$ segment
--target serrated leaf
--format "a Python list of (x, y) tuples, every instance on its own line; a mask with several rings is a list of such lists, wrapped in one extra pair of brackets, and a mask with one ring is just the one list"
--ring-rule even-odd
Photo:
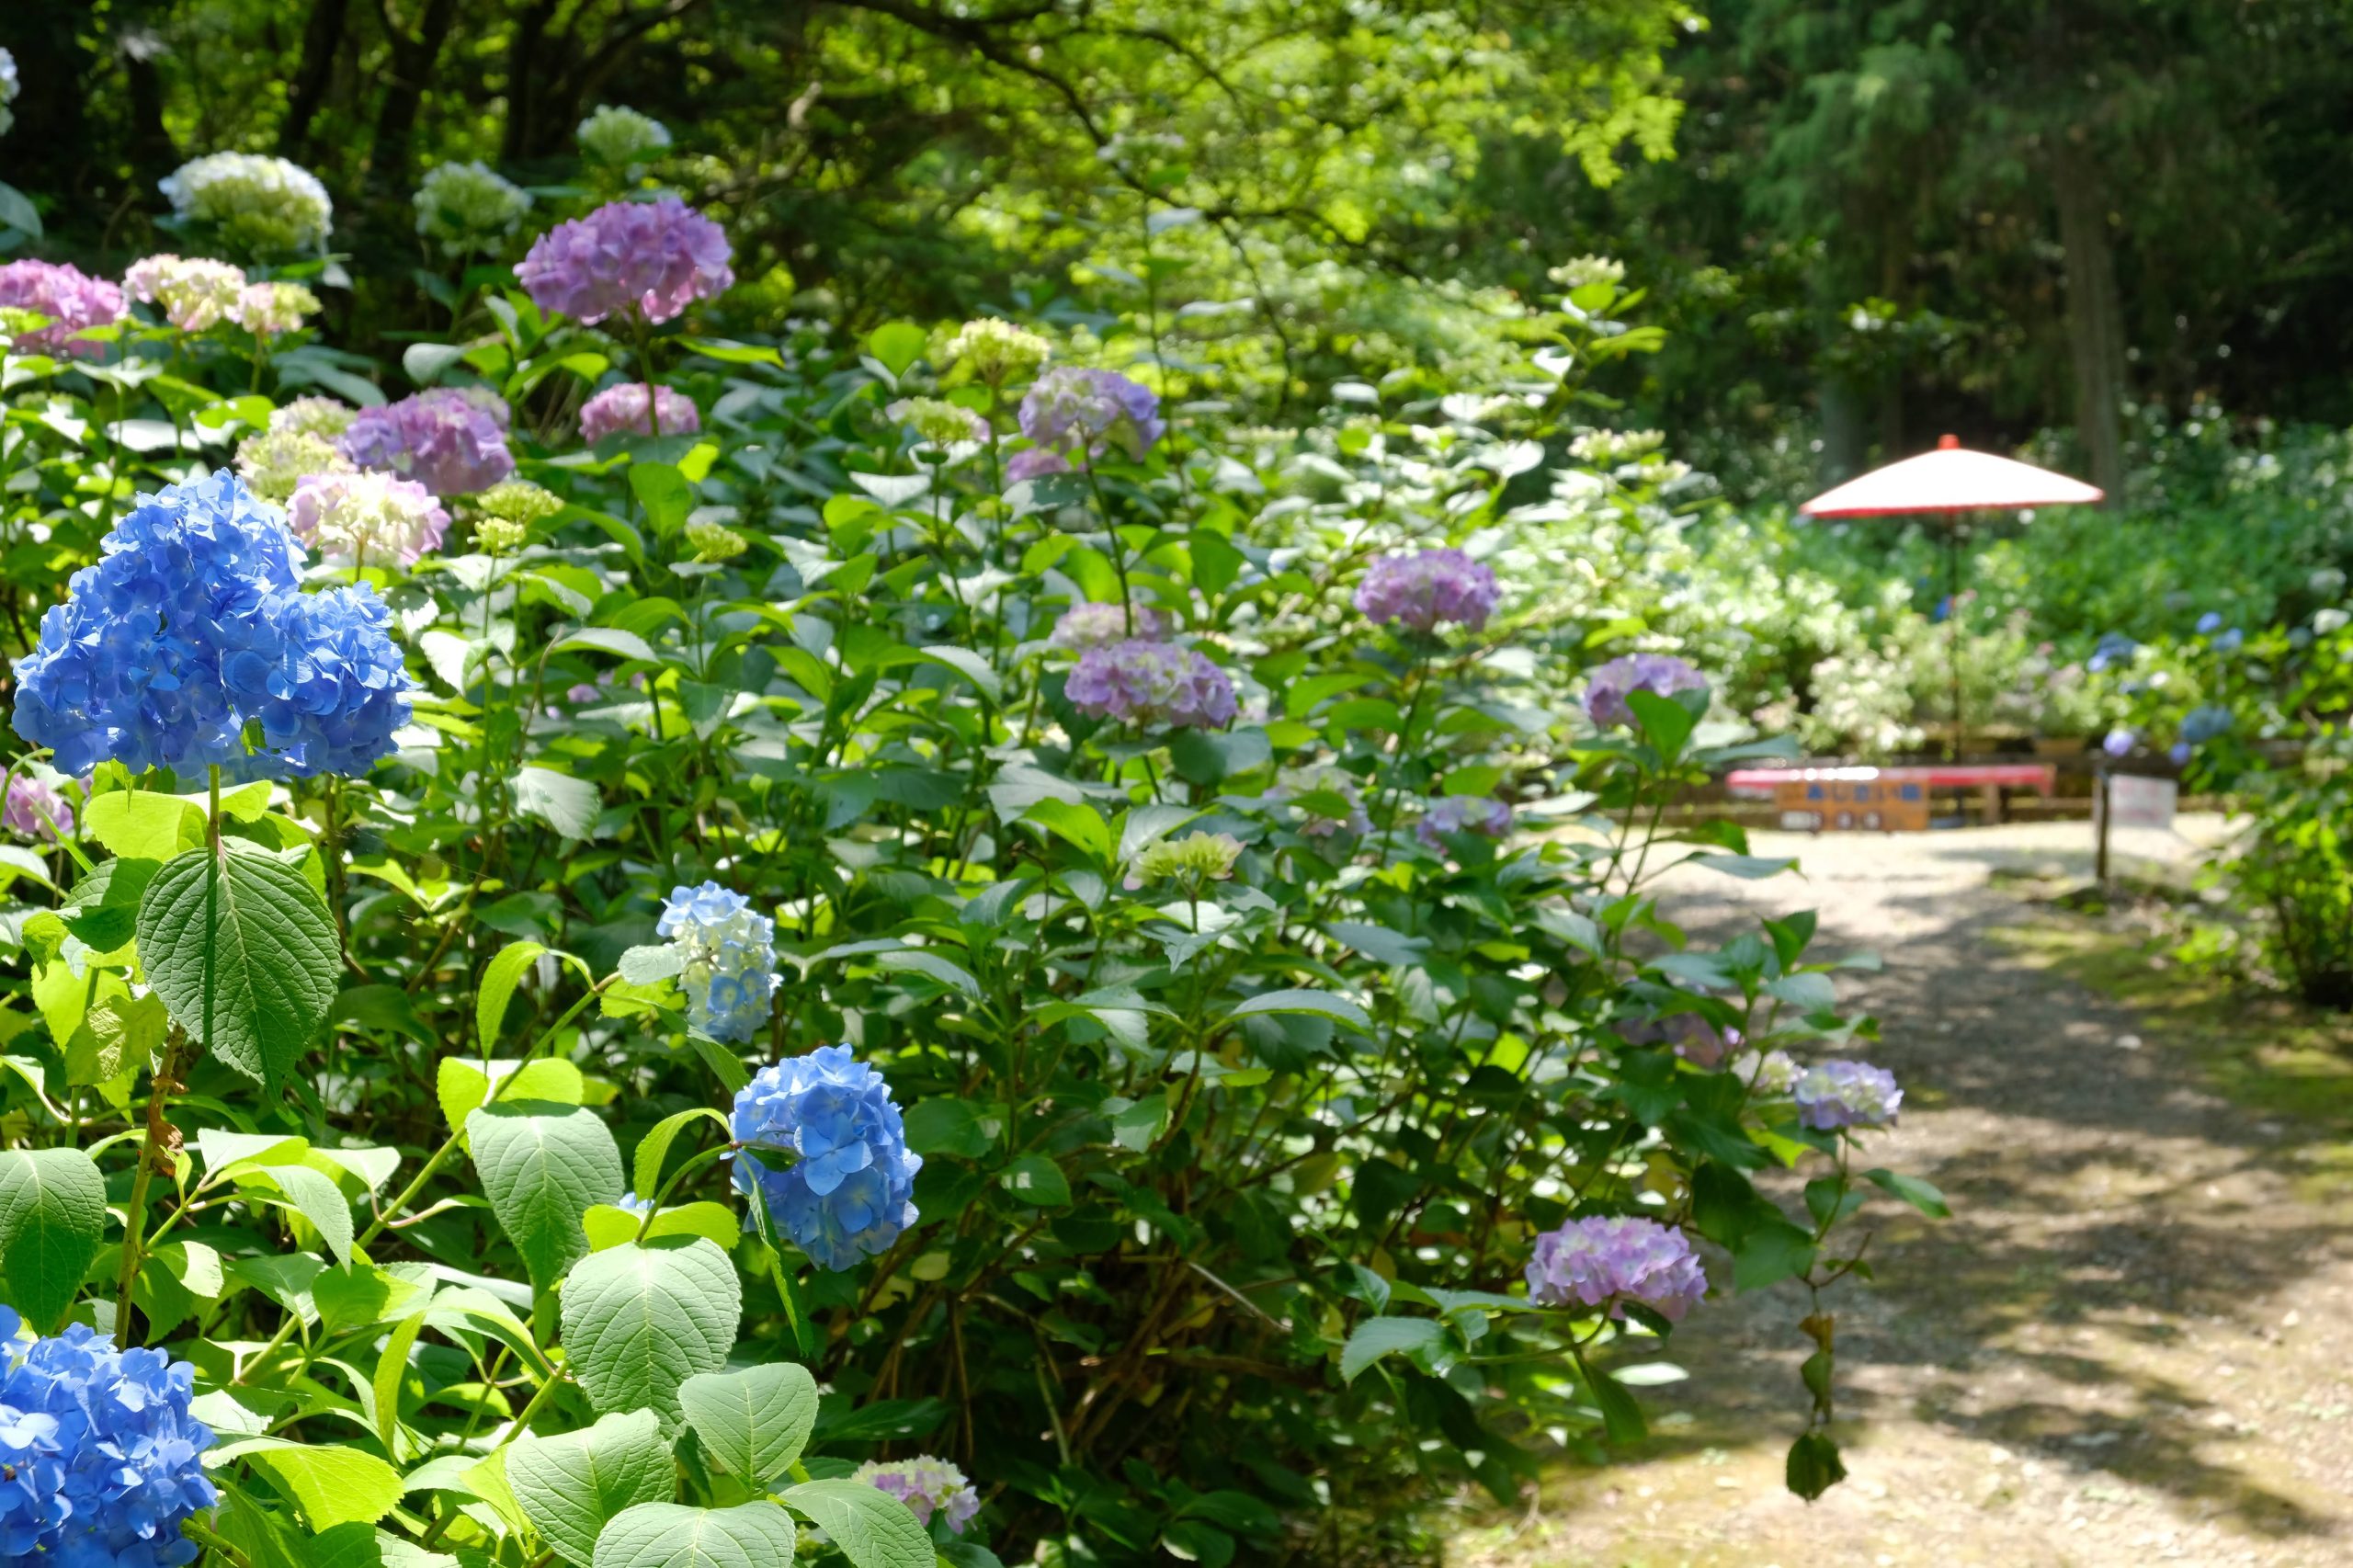
[(708, 1239), (665, 1238), (591, 1254), (573, 1269), (562, 1295), (562, 1335), (577, 1377), (599, 1411), (654, 1408), (670, 1420), (679, 1416), (678, 1388), (688, 1377), (721, 1369), (734, 1342), (742, 1308), (740, 1285), (730, 1256)]
[(787, 1505), (816, 1523), (857, 1568), (933, 1568), (934, 1551), (929, 1536), (904, 1502), (869, 1483), (842, 1478), (804, 1482), (779, 1494)]
[(916, 1102), (904, 1111), (904, 1125), (910, 1149), (922, 1155), (944, 1154), (965, 1159), (976, 1159), (986, 1153), (993, 1141), (979, 1107), (968, 1100), (945, 1094)]
[(564, 839), (584, 840), (590, 837), (602, 800), (595, 784), (551, 769), (526, 765), (515, 775), (515, 796), (517, 811), (544, 822)]
[(301, 1444), (268, 1437), (233, 1443), (210, 1457), (215, 1461), (240, 1457), (268, 1477), (295, 1504), (314, 1533), (353, 1522), (372, 1524), (392, 1510), (404, 1492), (401, 1475), (381, 1459), (358, 1449), (337, 1445)]
[(992, 704), (1000, 701), (1002, 697), (1001, 681), (987, 659), (972, 650), (950, 645), (935, 644), (922, 647), (918, 652), (923, 660), (949, 668), (964, 676)]
[(1334, 994), (1306, 989), (1286, 989), (1260, 994), (1241, 1003), (1227, 1015), (1229, 1019), (1262, 1015), (1303, 1014), (1329, 1018), (1367, 1033), (1373, 1028), (1370, 1017), (1355, 1002)]
[(306, 1165), (257, 1166), (253, 1174), (268, 1177), (293, 1209), (318, 1230), (324, 1244), (340, 1264), (349, 1265), (356, 1234), (348, 1202), (331, 1178)]
[(632, 985), (652, 985), (675, 977), (683, 971), (685, 959), (684, 950), (675, 943), (633, 946), (622, 953), (617, 966), (624, 981)]
[(591, 1205), (615, 1203), (625, 1190), (620, 1152), (604, 1120), (589, 1109), (542, 1101), (501, 1100), (472, 1111), (465, 1121), (472, 1157), (495, 1216), (523, 1257), (535, 1289), (546, 1291), (590, 1250), (581, 1217)]
[(762, 1487), (779, 1478), (800, 1458), (816, 1417), (819, 1403), (815, 1381), (803, 1367), (788, 1363), (773, 1363), (736, 1370), (696, 1375), (680, 1386), (679, 1398), (686, 1419), (700, 1441), (704, 1454), (723, 1471)]
[(199, 848), (167, 861), (150, 883), (140, 905), (136, 935), (148, 980), (176, 1021), (213, 1055), (272, 1092), (290, 1076), (334, 1006), (342, 968), (337, 933), (325, 907), (300, 871), (266, 854), (230, 849), (218, 857)]
[(668, 1503), (648, 1503), (630, 1508), (608, 1524), (597, 1541), (592, 1568), (777, 1568), (793, 1562), (796, 1532), (790, 1515), (775, 1503), (761, 1501), (722, 1509), (703, 1509)]
[(660, 1189), (663, 1169), (670, 1149), (679, 1133), (697, 1120), (708, 1120), (715, 1124), (722, 1137), (732, 1137), (732, 1130), (726, 1117), (710, 1108), (699, 1107), (673, 1114), (655, 1125), (640, 1142), (631, 1157), (634, 1191), (642, 1199), (650, 1202)]
[(612, 1519), (634, 1506), (668, 1500), (675, 1494), (676, 1471), (671, 1449), (662, 1439), (659, 1418), (651, 1409), (603, 1416), (588, 1428), (551, 1437), (523, 1437), (507, 1451), (507, 1482), (517, 1505), (544, 1542), (569, 1562), (586, 1568), (594, 1562), (598, 1535)]
[(0, 1153), (0, 1271), (7, 1279), (11, 1301), (39, 1330), (52, 1330), (70, 1307), (102, 1239), (107, 1221), (105, 1184), (97, 1165), (81, 1150), (63, 1148)]
[(523, 975), (548, 949), (542, 944), (529, 940), (511, 942), (501, 949), (486, 966), (477, 994), (476, 1005), (478, 1042), (484, 1056), (494, 1049), (506, 1010)]
[(1950, 1218), (1950, 1210), (1940, 1190), (1927, 1180), (1881, 1168), (1863, 1172), (1865, 1178), (1891, 1195), (1909, 1204), (1932, 1218)]
[(1404, 1317), (1375, 1317), (1361, 1322), (1350, 1335), (1341, 1352), (1340, 1369), (1344, 1381), (1350, 1382), (1366, 1369), (1387, 1355), (1415, 1352), (1437, 1344), (1443, 1337), (1444, 1326), (1436, 1319)]

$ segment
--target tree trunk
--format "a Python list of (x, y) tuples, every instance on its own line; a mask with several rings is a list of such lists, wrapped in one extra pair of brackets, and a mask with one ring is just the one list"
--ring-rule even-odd
[(315, 0), (305, 26), (301, 56), (290, 94), (287, 116), (279, 131), (279, 153), (298, 162), (305, 162), (312, 122), (324, 104), (333, 76), (335, 58), (340, 50), (348, 13), (348, 0)]
[(2123, 483), (2122, 417), (2125, 365), (2122, 324), (2114, 253), (2108, 233), (2107, 205), (2098, 177), (2084, 150), (2063, 132), (2056, 139), (2052, 171), (2064, 265), (2067, 324), (2078, 437), (2087, 456), (2093, 482), (2116, 498)]
[(380, 110), (369, 165), (370, 180), (381, 189), (403, 194), (409, 187), (414, 129), (426, 88), (439, 58), (453, 19), (456, 0), (428, 0), (416, 35), (409, 38), (393, 31), (386, 92)]

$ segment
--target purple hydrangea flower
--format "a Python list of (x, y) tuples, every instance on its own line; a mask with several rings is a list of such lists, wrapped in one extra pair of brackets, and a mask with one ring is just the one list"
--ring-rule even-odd
[(1598, 1216), (1574, 1220), (1539, 1236), (1525, 1271), (1531, 1301), (1547, 1306), (1610, 1304), (1610, 1316), (1622, 1318), (1624, 1303), (1639, 1303), (1677, 1322), (1706, 1295), (1707, 1280), (1690, 1243), (1681, 1231), (1642, 1217)]
[(190, 1415), (194, 1369), (156, 1349), (117, 1350), (111, 1340), (77, 1323), (57, 1335), (23, 1342), (18, 1313), (0, 1306), (0, 1562), (92, 1568), (178, 1568), (196, 1560), (199, 1549), (181, 1534), (183, 1522), (217, 1504), (217, 1492), (204, 1473), (199, 1455), (215, 1441), (211, 1429)]
[(1354, 597), (1356, 608), (1375, 623), (1397, 623), (1415, 632), (1428, 633), (1442, 624), (1459, 624), (1472, 631), (1481, 629), (1495, 611), (1500, 593), (1493, 571), (1455, 548), (1441, 548), (1386, 556), (1375, 562), (1359, 583)]
[(913, 1181), (924, 1162), (906, 1146), (903, 1119), (881, 1076), (842, 1046), (828, 1046), (767, 1066), (735, 1096), (732, 1123), (734, 1138), (750, 1150), (793, 1155), (789, 1165), (746, 1156), (735, 1164), (734, 1184), (747, 1194), (756, 1192), (770, 1220), (821, 1267), (840, 1271), (889, 1248), (918, 1216), (912, 1199)]
[(2136, 731), (2124, 727), (2117, 727), (2109, 732), (2102, 741), (2102, 749), (2109, 756), (2120, 758), (2129, 756), (2139, 743), (2139, 736)]
[(1706, 680), (1687, 662), (1670, 654), (1633, 653), (1612, 660), (1595, 669), (1588, 682), (1586, 709), (1597, 727), (1631, 726), (1636, 719), (1626, 698), (1637, 689), (1665, 699), (1679, 691), (1703, 689)]
[(1049, 370), (1029, 388), (1017, 415), (1022, 433), (1040, 449), (1081, 446), (1097, 457), (1114, 446), (1139, 461), (1165, 432), (1156, 392), (1114, 371), (1060, 366)]
[(657, 923), (657, 933), (673, 940), (687, 960), (679, 982), (688, 999), (690, 1023), (714, 1040), (739, 1043), (755, 1038), (768, 1021), (776, 983), (773, 921), (754, 912), (745, 896), (709, 881), (698, 887), (675, 887)]
[(1811, 1068), (1797, 1077), (1791, 1090), (1803, 1125), (1822, 1131), (1846, 1127), (1870, 1128), (1884, 1126), (1895, 1120), (1904, 1095), (1892, 1073), (1862, 1062), (1834, 1060)]
[[(59, 770), (81, 776), (105, 759), (120, 760), (134, 772), (157, 765), (186, 772), (218, 764), (233, 778), (359, 773), (393, 750), (392, 733), (408, 722), (411, 685), (387, 630), (390, 612), (368, 586), (306, 595), (299, 590), (301, 552), (276, 511), (257, 501), (233, 474), (227, 472), (142, 496), (102, 543), (102, 558), (73, 577), (68, 601), (46, 611), (36, 648), (16, 665), (19, 686), (12, 720), (20, 736), (52, 748)], [(248, 756), (244, 730), (257, 720), (268, 751)]]
[(644, 382), (630, 382), (608, 388), (588, 400), (581, 408), (579, 419), (583, 439), (591, 446), (608, 437), (623, 433), (654, 436), (657, 416), (660, 435), (695, 434), (700, 430), (699, 409), (692, 399), (667, 387), (656, 387), (651, 399)]
[(1132, 631), (1128, 608), (1117, 604), (1079, 603), (1072, 606), (1056, 621), (1048, 640), (1051, 647), (1068, 651), (1082, 651), (1108, 646), (1131, 637), (1154, 642), (1165, 638), (1173, 627), (1173, 619), (1163, 610), (1139, 604), (1132, 606)]
[(1041, 448), (1031, 448), (1013, 454), (1005, 464), (1005, 480), (1008, 485), (1029, 482), (1047, 476), (1070, 473), (1073, 470), (1070, 462), (1059, 452)]
[(979, 1511), (981, 1499), (961, 1470), (947, 1461), (927, 1455), (896, 1461), (867, 1461), (852, 1473), (851, 1480), (870, 1484), (904, 1503), (919, 1522), (927, 1528), (936, 1513), (943, 1517), (950, 1532), (961, 1535)]
[(75, 819), (73, 805), (61, 791), (41, 779), (21, 772), (9, 778), (4, 810), (0, 810), (0, 824), (25, 839), (55, 842), (61, 835), (73, 833)]
[(1666, 1044), (1679, 1056), (1706, 1070), (1714, 1070), (1745, 1042), (1743, 1033), (1736, 1028), (1719, 1028), (1697, 1013), (1682, 1013), (1663, 1017), (1639, 1020), (1620, 1025), (1619, 1034), (1631, 1044)]
[(654, 324), (676, 318), (697, 300), (715, 297), (733, 285), (732, 249), (720, 226), (671, 195), (648, 203), (612, 201), (582, 218), (561, 223), (536, 239), (516, 274), (537, 304), (589, 324), (634, 312)]
[(1488, 797), (1470, 795), (1448, 795), (1430, 803), (1415, 825), (1416, 837), (1427, 847), (1440, 849), (1449, 836), (1468, 834), (1498, 839), (1510, 833), (1514, 815), (1508, 803)]
[(1133, 639), (1086, 651), (1067, 680), (1065, 694), (1078, 710), (1091, 717), (1176, 727), (1221, 728), (1233, 721), (1238, 706), (1234, 689), (1227, 674), (1199, 652), (1165, 642)]
[(420, 483), (437, 496), (463, 495), (484, 490), (507, 478), (516, 464), (505, 439), (508, 413), (494, 394), (480, 396), (452, 389), (432, 389), (389, 404), (361, 410), (339, 439), (338, 449), (347, 460), (362, 468), (393, 472)]
[(0, 306), (30, 311), (51, 319), (51, 324), (16, 336), (17, 350), (96, 359), (106, 352), (106, 344), (78, 338), (79, 332), (120, 322), (129, 312), (122, 290), (115, 283), (88, 276), (73, 266), (27, 258), (0, 266)]

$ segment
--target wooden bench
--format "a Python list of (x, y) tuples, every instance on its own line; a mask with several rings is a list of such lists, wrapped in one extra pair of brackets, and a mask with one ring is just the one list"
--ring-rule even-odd
[(2050, 764), (2013, 763), (1981, 764), (1953, 763), (1896, 767), (1848, 767), (1736, 769), (1726, 778), (1726, 787), (1734, 797), (1770, 800), (1779, 807), (1780, 826), (1796, 831), (1922, 831), (1930, 827), (1932, 790), (1977, 789), (1987, 822), (2002, 821), (2004, 790), (2030, 789), (2048, 796), (2055, 788), (2057, 768)]

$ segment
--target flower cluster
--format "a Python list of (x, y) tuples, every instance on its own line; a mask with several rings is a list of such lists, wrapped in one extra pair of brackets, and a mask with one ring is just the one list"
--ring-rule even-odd
[(1786, 1096), (1792, 1090), (1802, 1070), (1786, 1051), (1777, 1049), (1761, 1053), (1752, 1051), (1743, 1054), (1733, 1062), (1731, 1070), (1756, 1093), (1770, 1096)]
[(647, 203), (614, 201), (548, 231), (534, 242), (516, 274), (537, 304), (587, 324), (634, 312), (654, 324), (678, 317), (694, 301), (718, 296), (733, 283), (729, 243), (717, 223), (687, 207), (676, 196), (665, 196)]
[(78, 337), (83, 331), (119, 322), (128, 312), (122, 290), (113, 283), (90, 277), (71, 265), (24, 258), (0, 267), (0, 306), (31, 312), (48, 319), (49, 324), (15, 335), (16, 346), (21, 351), (97, 358), (105, 353), (105, 344)]
[(592, 445), (615, 435), (631, 434), (642, 436), (694, 434), (700, 430), (699, 408), (690, 398), (665, 386), (653, 389), (651, 395), (644, 382), (630, 382), (610, 387), (590, 398), (581, 408), (579, 418), (583, 440)]
[(1593, 283), (1605, 282), (1614, 284), (1623, 280), (1626, 271), (1624, 264), (1619, 260), (1596, 255), (1586, 255), (1573, 258), (1548, 270), (1547, 276), (1553, 282), (1572, 290)]
[(1703, 1069), (1711, 1071), (1722, 1065), (1744, 1042), (1744, 1036), (1737, 1028), (1719, 1028), (1697, 1013), (1678, 1013), (1663, 1017), (1641, 1019), (1620, 1025), (1618, 1032), (1630, 1045), (1666, 1044), (1676, 1054)]
[(1619, 431), (1596, 428), (1582, 432), (1570, 442), (1570, 454), (1597, 467), (1612, 467), (1635, 461), (1664, 449), (1665, 434), (1657, 430)]
[(691, 1024), (711, 1039), (736, 1043), (753, 1039), (767, 1022), (776, 983), (773, 921), (754, 912), (745, 897), (708, 881), (699, 887), (675, 887), (657, 923), (657, 931), (680, 949), (686, 963), (679, 981), (689, 1000)]
[(219, 324), (233, 311), (245, 286), (245, 273), (235, 266), (206, 258), (161, 254), (142, 257), (125, 270), (123, 287), (133, 299), (160, 307), (171, 326), (185, 332), (201, 331)]
[(1223, 671), (1198, 651), (1155, 641), (1131, 639), (1085, 651), (1067, 680), (1065, 693), (1071, 703), (1086, 716), (1176, 727), (1222, 728), (1233, 721), (1239, 707), (1232, 682)]
[(951, 363), (966, 363), (977, 378), (994, 387), (1029, 379), (1044, 367), (1051, 354), (1051, 343), (1039, 334), (997, 318), (983, 317), (964, 324), (946, 345), (945, 357)]
[(1079, 603), (1072, 606), (1056, 621), (1047, 642), (1056, 649), (1079, 652), (1108, 646), (1132, 637), (1156, 642), (1165, 639), (1173, 628), (1173, 619), (1164, 611), (1140, 604)]
[(928, 1527), (936, 1513), (943, 1518), (950, 1532), (961, 1535), (977, 1514), (982, 1504), (978, 1494), (960, 1469), (949, 1462), (926, 1455), (895, 1461), (866, 1461), (851, 1473), (851, 1480), (870, 1484), (904, 1503), (921, 1525)]
[(887, 416), (913, 429), (921, 441), (944, 449), (965, 443), (987, 443), (993, 433), (987, 421), (976, 413), (942, 399), (921, 397), (897, 400), (885, 408)]
[(194, 1369), (154, 1349), (117, 1350), (111, 1340), (77, 1323), (60, 1335), (24, 1343), (19, 1315), (0, 1306), (0, 1559), (9, 1562), (142, 1568), (178, 1568), (196, 1560), (199, 1550), (181, 1535), (182, 1523), (218, 1501), (199, 1458), (215, 1435), (190, 1414)]
[(729, 560), (746, 552), (750, 542), (742, 535), (714, 520), (706, 518), (689, 518), (683, 530), (683, 536), (695, 560), (709, 562)]
[(359, 411), (333, 398), (313, 395), (297, 398), (271, 412), (267, 427), (274, 432), (290, 432), (310, 435), (332, 440), (343, 435), (350, 426)]
[(277, 281), (250, 284), (242, 289), (228, 313), (233, 322), (256, 336), (269, 336), (298, 330), (306, 318), (320, 312), (323, 303), (309, 288), (297, 283)]
[(333, 204), (323, 185), (308, 171), (281, 157), (223, 151), (190, 160), (159, 183), (179, 219), (213, 227), (226, 238), (258, 254), (323, 249), (333, 222)]
[(1040, 448), (1062, 449), (1076, 445), (1097, 458), (1114, 446), (1139, 461), (1166, 430), (1158, 412), (1159, 395), (1139, 383), (1110, 370), (1063, 367), (1048, 371), (1032, 385), (1020, 405), (1018, 416), (1021, 432)]
[(1441, 848), (1448, 837), (1466, 834), (1499, 839), (1510, 832), (1514, 815), (1508, 803), (1489, 797), (1470, 795), (1448, 795), (1430, 803), (1415, 825), (1415, 836), (1428, 848)]
[(1132, 891), (1151, 882), (1168, 881), (1205, 881), (1229, 880), (1244, 848), (1240, 840), (1228, 834), (1196, 831), (1180, 838), (1164, 838), (1152, 844), (1135, 858), (1124, 884)]
[(506, 408), (492, 393), (478, 397), (452, 389), (432, 389), (389, 404), (360, 410), (338, 441), (339, 450), (358, 467), (393, 472), (417, 481), (438, 496), (451, 496), (481, 491), (508, 477), (516, 465), (506, 441)]
[(0, 811), (0, 824), (23, 838), (54, 842), (63, 835), (72, 834), (75, 819), (73, 805), (62, 792), (45, 780), (19, 772), (8, 779), (4, 811)]
[(1525, 1272), (1531, 1301), (1547, 1306), (1610, 1304), (1610, 1316), (1621, 1318), (1626, 1302), (1640, 1303), (1671, 1321), (1678, 1321), (1706, 1294), (1707, 1279), (1688, 1240), (1680, 1230), (1643, 1218), (1608, 1216), (1573, 1220), (1538, 1237)]
[(445, 256), (454, 258), (497, 252), (530, 210), (533, 201), (529, 194), (479, 160), (466, 163), (443, 163), (427, 171), (413, 197), (417, 234), (437, 244)]
[(318, 474), (303, 479), (294, 489), (287, 506), (291, 530), (328, 565), (355, 569), (370, 564), (413, 566), (423, 554), (439, 547), (451, 519), (424, 485), (383, 472)]
[(1689, 664), (1670, 654), (1633, 653), (1612, 660), (1595, 669), (1588, 682), (1586, 710), (1597, 727), (1632, 726), (1636, 718), (1627, 699), (1630, 693), (1638, 689), (1665, 699), (1679, 691), (1705, 689), (1706, 681)]
[[(734, 1097), (733, 1135), (748, 1152), (735, 1165), (734, 1180), (740, 1190), (756, 1195), (771, 1221), (821, 1267), (840, 1271), (888, 1248), (917, 1216), (912, 1199), (913, 1183), (923, 1161), (907, 1147), (902, 1117), (882, 1077), (842, 1046), (824, 1046), (802, 1057), (785, 1059), (764, 1069)], [(793, 1155), (789, 1166), (768, 1163), (761, 1151)]]
[(278, 504), (285, 503), (302, 481), (313, 476), (354, 472), (353, 466), (329, 439), (303, 430), (278, 428), (274, 427), (244, 439), (235, 449), (234, 461), (238, 472), (256, 497)]
[(1427, 633), (1443, 624), (1459, 624), (1472, 631), (1481, 629), (1495, 611), (1500, 595), (1493, 571), (1455, 548), (1441, 548), (1384, 557), (1375, 562), (1359, 583), (1353, 598), (1358, 610), (1376, 623), (1395, 623), (1415, 632)]
[(11, 51), (0, 47), (0, 135), (4, 135), (13, 127), (14, 116), (11, 106), (21, 91), (17, 66)]
[[(1331, 763), (1279, 770), (1271, 798), (1290, 803), (1290, 811), (1299, 820), (1299, 831), (1307, 837), (1325, 837), (1344, 831), (1360, 835), (1370, 831), (1371, 822), (1364, 809), (1358, 778)], [(1330, 802), (1313, 800), (1319, 795), (1331, 798), (1343, 808), (1336, 813)]]
[(564, 504), (562, 498), (540, 484), (528, 481), (509, 480), (484, 490), (470, 498), (473, 510), (485, 516), (524, 527), (562, 512)]
[(601, 104), (576, 126), (576, 137), (583, 151), (591, 160), (616, 167), (625, 167), (647, 162), (672, 145), (672, 135), (662, 123), (631, 108)]
[[(23, 738), (52, 748), (59, 769), (77, 776), (111, 758), (136, 771), (158, 765), (184, 771), (216, 764), (235, 778), (359, 773), (393, 749), (392, 733), (408, 721), (411, 689), (383, 604), (367, 588), (301, 594), (297, 571), (301, 553), (275, 513), (226, 471), (141, 497), (103, 542), (100, 561), (74, 574), (68, 600), (46, 611), (35, 649), (18, 663), (14, 725)], [(267, 750), (248, 756), (244, 731), (256, 722)]]
[(1790, 1090), (1802, 1125), (1822, 1131), (1844, 1127), (1872, 1128), (1884, 1126), (1894, 1121), (1904, 1096), (1893, 1074), (1870, 1064), (1853, 1061), (1828, 1061), (1807, 1070), (1798, 1076)]
[(1026, 483), (1041, 478), (1073, 472), (1070, 462), (1059, 452), (1041, 448), (1030, 448), (1013, 454), (1005, 464), (1005, 479), (1007, 485)]

